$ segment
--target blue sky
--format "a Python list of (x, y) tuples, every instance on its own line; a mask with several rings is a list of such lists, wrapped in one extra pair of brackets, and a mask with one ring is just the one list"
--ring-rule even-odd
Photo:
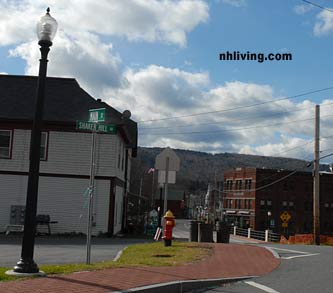
[[(46, 7), (50, 5), (52, 17), (57, 18), (59, 29), (50, 52), (48, 74), (52, 76), (75, 77), (84, 89), (96, 98), (101, 98), (120, 111), (131, 109), (133, 119), (139, 122), (139, 145), (144, 146), (165, 146), (211, 152), (229, 152), (294, 157), (311, 160), (313, 150), (314, 109), (316, 104), (321, 104), (321, 147), (323, 155), (333, 152), (331, 133), (332, 125), (333, 89), (290, 99), (288, 97), (333, 86), (333, 60), (332, 56), (333, 20), (333, 2), (328, 0), (314, 0), (313, 3), (329, 9), (321, 9), (302, 0), (211, 0), (134, 0), (112, 1), (74, 0), (70, 1), (60, 0), (45, 1), (37, 0), (0, 1), (0, 9), (2, 16), (0, 22), (0, 71), (4, 74), (37, 74), (39, 54), (35, 31), (35, 25), (38, 18), (43, 15)], [(268, 61), (261, 63), (254, 61), (219, 61), (219, 53), (231, 51), (258, 53), (292, 53), (292, 61)]]

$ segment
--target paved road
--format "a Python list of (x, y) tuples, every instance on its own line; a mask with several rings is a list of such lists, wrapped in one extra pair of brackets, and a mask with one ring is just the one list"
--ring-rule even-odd
[[(45, 264), (78, 263), (84, 263), (86, 260), (86, 237), (66, 237), (44, 236), (38, 236), (36, 239), (34, 259), (38, 265)], [(92, 238), (91, 258), (91, 262), (110, 260), (114, 259), (119, 251), (129, 245), (137, 243), (150, 242), (154, 240), (152, 239), (120, 238)], [(21, 236), (12, 234), (8, 236), (0, 235), (0, 267), (11, 267), (15, 265), (20, 258), (21, 250)], [(188, 238), (189, 225), (188, 220), (179, 220), (177, 227), (177, 238)]]
[[(84, 263), (86, 260), (86, 239), (83, 237), (65, 237), (44, 236), (36, 238), (35, 253), (34, 261), (38, 264), (79, 263)], [(100, 261), (111, 260), (115, 258), (118, 252), (127, 246), (136, 243), (141, 243), (151, 241), (153, 241), (148, 239), (112, 238), (92, 238), (91, 258), (91, 262), (96, 262)], [(20, 258), (21, 250), (21, 237), (17, 236), (6, 236), (0, 235), (0, 267), (13, 267)]]
[(274, 244), (264, 244), (263, 246), (269, 247), (274, 251), (279, 254), (282, 260), (280, 267), (269, 274), (262, 277), (236, 283), (201, 291), (199, 292), (207, 292), (214, 293), (218, 292), (233, 293), (258, 293), (262, 292), (279, 293), (297, 292), (308, 293), (319, 292), (324, 293), (333, 292), (333, 280), (332, 276), (333, 270), (333, 247), (327, 246), (286, 245)]
[(190, 220), (182, 219), (176, 219), (176, 226), (173, 230), (173, 235), (175, 238), (182, 239), (188, 239), (189, 237)]
[[(216, 287), (208, 290), (194, 291), (195, 292), (207, 292), (214, 293), (218, 292), (231, 293), (261, 293), (259, 292), (279, 293), (300, 292), (305, 293), (322, 292), (320, 293), (333, 292), (333, 247), (329, 246), (290, 245), (273, 244), (269, 243), (259, 244), (254, 243), (245, 238), (239, 238), (231, 236), (230, 242), (258, 245), (267, 247), (279, 256), (282, 260), (280, 267), (268, 275), (258, 278), (249, 280), (226, 285), (223, 287)], [(189, 232), (189, 220), (177, 220), (177, 226), (174, 233), (175, 237), (188, 238)]]

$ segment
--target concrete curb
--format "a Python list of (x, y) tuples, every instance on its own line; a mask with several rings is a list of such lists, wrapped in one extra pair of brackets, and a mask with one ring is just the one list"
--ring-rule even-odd
[(156, 284), (133, 288), (121, 291), (109, 291), (115, 293), (129, 293), (133, 292), (152, 293), (158, 292), (161, 293), (180, 292), (178, 293), (188, 292), (194, 290), (202, 289), (207, 288), (211, 286), (216, 286), (222, 284), (240, 281), (248, 279), (258, 277), (256, 276), (243, 276), (245, 277), (225, 278), (210, 279), (190, 280), (182, 280)]
[(118, 252), (114, 259), (112, 260), (115, 262), (120, 258), (122, 254), (128, 247), (126, 247), (124, 248)]
[(272, 248), (267, 246), (261, 246), (263, 247), (270, 251), (273, 255), (275, 258), (280, 259), (280, 255)]

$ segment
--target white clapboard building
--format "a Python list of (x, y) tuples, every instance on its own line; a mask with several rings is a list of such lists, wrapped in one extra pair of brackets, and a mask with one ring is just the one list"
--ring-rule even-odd
[[(117, 134), (98, 133), (96, 140), (96, 156), (95, 193), (93, 207), (93, 228), (92, 233), (96, 235), (102, 233), (116, 234), (122, 227), (124, 205), (124, 187), (128, 186), (131, 162), (131, 157), (136, 156), (137, 144), (137, 125), (134, 121), (124, 118), (122, 114), (99, 99), (95, 99), (82, 89), (75, 79), (65, 78), (47, 78), (46, 84), (41, 153), (38, 205), (37, 214), (49, 215), (51, 220), (58, 222), (52, 225), (52, 233), (85, 233), (87, 224), (88, 195), (92, 134), (88, 131), (77, 131), (76, 126), (76, 120), (88, 121), (90, 109), (106, 108), (106, 123), (113, 124), (117, 126)], [(22, 224), (25, 206), (29, 161), (30, 137), (35, 101), (37, 82), (37, 78), (32, 76), (20, 76), (0, 75), (0, 232), (5, 232), (8, 225)]]

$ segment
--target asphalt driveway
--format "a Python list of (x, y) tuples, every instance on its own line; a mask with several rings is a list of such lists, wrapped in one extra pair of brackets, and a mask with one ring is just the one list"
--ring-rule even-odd
[[(45, 236), (36, 236), (34, 259), (38, 265), (45, 264), (85, 263), (86, 259), (86, 238), (81, 236), (67, 237)], [(119, 251), (131, 244), (149, 242), (153, 241), (153, 239), (121, 238), (108, 238), (92, 237), (91, 258), (91, 262), (96, 262), (110, 260), (114, 259)], [(0, 267), (13, 267), (20, 258), (21, 252), (21, 235), (0, 235)]]

